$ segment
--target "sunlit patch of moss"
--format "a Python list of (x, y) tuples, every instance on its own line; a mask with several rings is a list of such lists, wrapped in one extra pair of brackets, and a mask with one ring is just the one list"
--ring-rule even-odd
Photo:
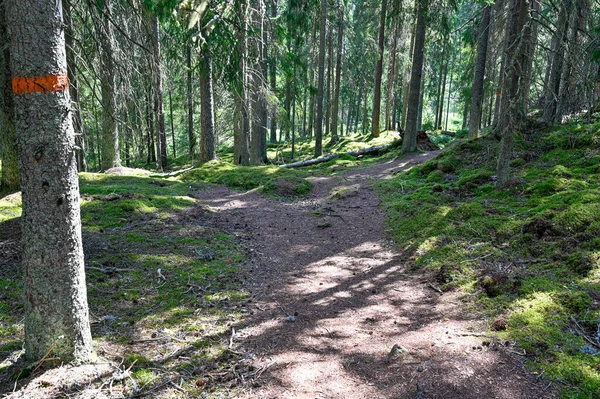
[(133, 372), (130, 377), (133, 379), (142, 387), (149, 384), (159, 378), (159, 374), (156, 371), (143, 368), (144, 369), (138, 369)]
[(217, 301), (229, 300), (234, 301), (241, 301), (247, 299), (249, 296), (248, 292), (244, 291), (224, 291), (216, 293), (205, 296), (207, 300), (212, 302)]
[(262, 166), (242, 167), (220, 161), (212, 161), (206, 163), (199, 167), (182, 174), (181, 181), (188, 182), (202, 181), (215, 184), (221, 184), (239, 190), (247, 190), (263, 186), (271, 180), (281, 177), (297, 177), (301, 178), (306, 176), (306, 172), (293, 169), (280, 168), (279, 166)]
[(21, 193), (17, 192), (6, 196), (0, 199), (0, 223), (21, 216)]

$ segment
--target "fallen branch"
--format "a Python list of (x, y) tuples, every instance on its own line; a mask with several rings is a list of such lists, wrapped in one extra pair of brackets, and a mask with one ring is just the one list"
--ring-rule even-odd
[(572, 315), (570, 318), (572, 322), (573, 322), (575, 326), (575, 330), (577, 333), (579, 335), (591, 345), (596, 348), (600, 348), (600, 345), (588, 336), (585, 333), (585, 331), (581, 326), (575, 319)]
[(94, 270), (99, 271), (106, 274), (109, 274), (121, 272), (126, 272), (131, 271), (134, 269), (128, 268), (122, 268), (106, 267), (108, 268), (96, 267), (88, 266), (84, 269), (90, 270)]
[(332, 154), (324, 157), (302, 161), (296, 162), (289, 164), (280, 165), (280, 167), (285, 168), (293, 168), (309, 166), (330, 161), (337, 158), (341, 155), (359, 156), (364, 155), (377, 154), (388, 149), (391, 145), (382, 145), (378, 146), (374, 146), (362, 149), (355, 151), (351, 151), (340, 154)]
[(430, 282), (426, 285), (430, 288), (442, 295), (443, 295), (444, 292), (438, 287), (433, 284), (433, 283)]

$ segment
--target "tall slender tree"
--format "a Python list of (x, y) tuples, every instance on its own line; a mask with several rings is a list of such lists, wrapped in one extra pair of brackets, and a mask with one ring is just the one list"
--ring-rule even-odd
[(416, 24), (415, 33), (414, 53), (412, 60), (412, 67), (408, 103), (406, 127), (402, 144), (402, 153), (413, 152), (417, 150), (417, 140), (420, 102), (421, 94), (422, 70), (423, 69), (426, 29), (426, 19), (429, 4), (427, 0), (418, 0), (417, 20)]
[(317, 105), (315, 128), (315, 157), (322, 155), (323, 125), (324, 88), (325, 66), (326, 40), (327, 8), (327, 1), (321, 1), (320, 14), (319, 54), (318, 63), (318, 76), (317, 99), (316, 97)]
[[(344, 20), (344, 10), (343, 3), (341, 0), (338, 7), (338, 19), (337, 54), (335, 78), (335, 86), (332, 107), (331, 130), (331, 136), (330, 143), (335, 144), (339, 139), (338, 134), (338, 130), (340, 94), (343, 50)], [(342, 123), (343, 121), (343, 113), (342, 115)]]
[(504, 83), (500, 118), (496, 127), (498, 134), (502, 139), (497, 165), (497, 187), (503, 187), (508, 183), (510, 176), (510, 160), (512, 155), (515, 130), (519, 130), (523, 115), (519, 111), (519, 88), (525, 79), (520, 80), (525, 53), (526, 43), (522, 40), (524, 27), (531, 28), (527, 23), (528, 15), (528, 0), (510, 0), (508, 19), (505, 38), (504, 58), (506, 62), (506, 75)]
[(490, 24), (491, 18), (491, 5), (485, 5), (483, 11), (480, 25), (477, 50), (477, 57), (475, 67), (471, 96), (471, 101), (469, 125), (469, 138), (478, 138), (482, 112), (484, 82), (488, 43), (489, 39)]
[(380, 133), (380, 120), (381, 98), (381, 85), (383, 70), (384, 47), (385, 37), (385, 28), (387, 5), (387, 0), (382, 0), (378, 40), (378, 57), (376, 65), (375, 78), (375, 84), (373, 100), (372, 126), (371, 135), (374, 137), (379, 137)]

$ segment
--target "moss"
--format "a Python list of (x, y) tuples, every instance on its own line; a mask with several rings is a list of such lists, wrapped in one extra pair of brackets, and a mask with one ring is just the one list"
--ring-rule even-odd
[(587, 292), (583, 291), (565, 291), (561, 292), (554, 293), (554, 299), (569, 311), (574, 314), (579, 314), (584, 312), (589, 309), (593, 302), (592, 298), (590, 296)]
[[(428, 269), (441, 276), (440, 285), (447, 284), (472, 292), (480, 288), (485, 295), (478, 296), (474, 307), (493, 319), (507, 317), (508, 329), (502, 334), (526, 350), (532, 366), (545, 371), (545, 376), (565, 382), (564, 391), (567, 397), (596, 397), (600, 386), (596, 357), (579, 351), (586, 343), (575, 331), (572, 320), (576, 320), (592, 337), (596, 332), (600, 311), (595, 309), (594, 300), (600, 279), (600, 182), (597, 176), (600, 157), (595, 146), (586, 147), (585, 143), (600, 142), (600, 123), (588, 126), (577, 126), (572, 132), (564, 132), (572, 126), (553, 129), (566, 141), (550, 146), (546, 131), (521, 137), (515, 144), (521, 161), (512, 161), (519, 183), (506, 190), (496, 190), (493, 180), (498, 141), (484, 137), (458, 145), (429, 162), (378, 184), (378, 191), (388, 211), (388, 224), (394, 238), (410, 255), (415, 267)], [(454, 182), (444, 183), (441, 179), (445, 172), (457, 177)], [(444, 276), (443, 270), (452, 270), (452, 277)], [(459, 264), (461, 269), (450, 269)]]
[(330, 194), (328, 198), (331, 199), (342, 199), (358, 195), (359, 189), (360, 187), (357, 185), (353, 185), (351, 186), (347, 186), (337, 187), (331, 190)]
[(309, 181), (304, 178), (295, 176), (290, 176), (288, 177), (279, 177), (268, 181), (262, 188), (263, 193), (283, 198), (294, 198), (306, 196), (310, 192), (312, 185)]
[(281, 168), (277, 166), (256, 166), (246, 167), (236, 166), (230, 163), (219, 161), (212, 161), (206, 163), (200, 167), (189, 171), (181, 175), (180, 179), (185, 182), (194, 182), (199, 181), (216, 184), (221, 184), (239, 190), (247, 190), (259, 187), (273, 180), (281, 177), (288, 178), (301, 178), (307, 175), (305, 172), (292, 169)]
[(444, 182), (444, 174), (442, 171), (438, 170), (434, 170), (427, 175), (427, 179), (426, 180), (427, 182), (440, 183)]
[(459, 159), (456, 157), (452, 156), (448, 156), (442, 158), (437, 161), (437, 169), (445, 173), (451, 173), (455, 172), (458, 167), (459, 167), (461, 163)]
[(580, 252), (576, 252), (569, 255), (566, 260), (566, 266), (572, 271), (577, 274), (581, 276), (587, 276), (590, 271), (595, 267), (594, 263), (588, 254)]

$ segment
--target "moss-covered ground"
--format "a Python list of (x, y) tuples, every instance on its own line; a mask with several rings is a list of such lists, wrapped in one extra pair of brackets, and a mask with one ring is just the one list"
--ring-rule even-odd
[(529, 126), (527, 134), (518, 137), (512, 164), (514, 179), (508, 187), (498, 190), (495, 185), (495, 162), (500, 143), (490, 136), (463, 142), (432, 160), (377, 185), (389, 214), (389, 226), (395, 239), (410, 254), (413, 267), (435, 272), (443, 290), (461, 289), (473, 295), (475, 309), (492, 320), (505, 318), (509, 328), (496, 334), (503, 339), (515, 340), (532, 368), (554, 381), (569, 398), (600, 398), (600, 343), (597, 338), (600, 320), (600, 152), (600, 124), (566, 126), (552, 129)]
[[(239, 265), (244, 257), (236, 236), (223, 227), (210, 225), (210, 211), (200, 206), (190, 194), (203, 188), (207, 183), (185, 183), (174, 178), (167, 179), (147, 176), (118, 176), (102, 174), (82, 173), (80, 177), (82, 218), (91, 325), (96, 348), (100, 357), (110, 359), (131, 372), (131, 377), (114, 383), (113, 390), (127, 397), (149, 391), (170, 379), (177, 382), (179, 388), (192, 395), (209, 392), (215, 397), (226, 397), (233, 375), (228, 371), (237, 356), (229, 351), (230, 330), (246, 311), (250, 295), (241, 283), (244, 277)], [(15, 264), (3, 264), (0, 288), (0, 359), (10, 359), (21, 350), (23, 337), (20, 272)], [(20, 212), (20, 197), (14, 194), (0, 200), (2, 208), (2, 226), (15, 225)], [(32, 370), (26, 366), (15, 370), (8, 361), (0, 364), (0, 374), (8, 373), (13, 380), (24, 377)], [(209, 373), (225, 383), (212, 386), (206, 381), (197, 382)]]

